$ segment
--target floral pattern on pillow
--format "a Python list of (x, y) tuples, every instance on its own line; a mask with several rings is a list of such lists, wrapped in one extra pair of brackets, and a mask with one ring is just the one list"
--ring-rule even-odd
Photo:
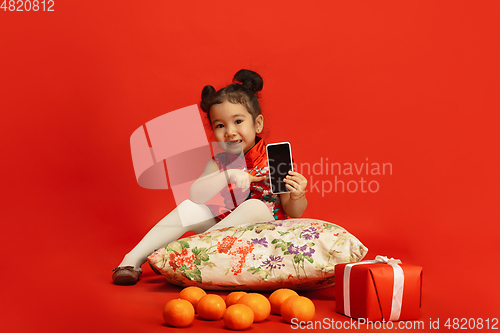
[(156, 251), (148, 257), (148, 261), (160, 271), (169, 282), (182, 286), (197, 286), (210, 290), (273, 290), (285, 287), (298, 290), (310, 290), (328, 287), (334, 285), (334, 266), (339, 263), (354, 262), (360, 261), (366, 254), (368, 250), (360, 241), (340, 226), (324, 221), (312, 219), (289, 219), (267, 222), (246, 224), (211, 231), (177, 240)]

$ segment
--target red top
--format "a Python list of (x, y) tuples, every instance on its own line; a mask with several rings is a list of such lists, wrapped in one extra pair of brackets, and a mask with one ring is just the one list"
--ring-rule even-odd
[[(282, 208), (280, 198), (278, 194), (272, 194), (270, 189), (269, 176), (261, 182), (254, 182), (250, 184), (250, 191), (242, 191), (234, 186), (234, 184), (230, 184), (222, 189), (220, 193), (224, 199), (225, 206), (206, 205), (212, 210), (213, 215), (221, 219), (227, 216), (236, 207), (249, 198), (262, 200), (269, 208), (275, 219), (286, 219), (287, 217)], [(263, 139), (256, 137), (256, 143), (250, 150), (245, 153), (245, 161), (246, 165), (243, 165), (243, 161), (235, 155), (225, 152), (215, 155), (214, 159), (220, 171), (228, 169), (239, 169), (258, 177), (267, 174), (269, 170), (267, 160), (266, 145)]]

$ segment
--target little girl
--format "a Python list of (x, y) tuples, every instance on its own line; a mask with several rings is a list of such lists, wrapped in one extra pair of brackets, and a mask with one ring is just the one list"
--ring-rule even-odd
[[(225, 153), (218, 154), (208, 162), (202, 174), (190, 187), (190, 199), (183, 202), (155, 225), (113, 271), (112, 279), (115, 284), (124, 285), (131, 285), (137, 282), (142, 272), (141, 266), (146, 260), (147, 256), (157, 249), (175, 240), (187, 231), (198, 233), (252, 222), (263, 222), (290, 217), (300, 217), (306, 208), (307, 202), (305, 195), (307, 181), (304, 176), (291, 170), (284, 180), (290, 193), (272, 194), (266, 174), (268, 173), (266, 145), (263, 139), (257, 136), (263, 129), (264, 121), (257, 95), (263, 86), (263, 81), (259, 74), (248, 70), (240, 70), (235, 75), (232, 84), (218, 91), (209, 85), (205, 86), (202, 92), (201, 108), (207, 115), (216, 140)], [(232, 155), (244, 153), (246, 165), (239, 169), (226, 169)], [(203, 205), (220, 192), (227, 207)]]

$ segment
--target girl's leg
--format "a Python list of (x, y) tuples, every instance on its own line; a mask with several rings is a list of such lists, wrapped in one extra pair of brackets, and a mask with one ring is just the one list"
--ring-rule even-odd
[[(118, 271), (113, 274), (113, 279), (116, 284), (135, 284), (141, 272), (140, 266), (145, 262), (148, 255), (157, 249), (175, 240), (184, 233), (191, 230), (196, 233), (200, 233), (211, 230), (253, 222), (261, 222), (274, 221), (274, 218), (269, 209), (262, 201), (255, 199), (249, 199), (241, 204), (230, 214), (224, 219), (217, 223), (208, 207), (194, 203), (188, 200), (184, 201), (180, 205), (164, 218), (157, 223), (136, 246), (133, 250), (126, 255), (119, 267), (128, 267), (131, 269)], [(186, 215), (182, 212), (190, 212)]]
[(249, 199), (241, 204), (232, 212), (225, 218), (216, 224), (206, 231), (211, 231), (217, 229), (234, 226), (247, 223), (255, 222), (263, 222), (274, 221), (274, 217), (267, 205), (260, 200), (256, 199)]
[[(216, 222), (209, 208), (204, 205), (196, 204), (189, 200), (186, 200), (156, 224), (130, 252), (126, 254), (122, 261), (118, 267), (133, 267), (127, 271), (123, 271), (118, 275), (129, 275), (134, 274), (138, 277), (142, 271), (140, 267), (146, 260), (148, 255), (157, 249), (175, 240), (187, 231), (193, 231), (197, 233), (203, 232), (216, 223)], [(115, 279), (116, 273), (112, 276), (116, 284), (123, 284)], [(125, 284), (133, 284), (137, 279), (131, 283), (122, 283)]]

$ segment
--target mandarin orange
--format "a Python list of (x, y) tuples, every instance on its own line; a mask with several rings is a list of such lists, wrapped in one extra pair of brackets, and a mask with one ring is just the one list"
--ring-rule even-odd
[(293, 290), (287, 288), (284, 288), (276, 290), (270, 295), (269, 300), (271, 304), (271, 309), (273, 313), (280, 315), (281, 313), (280, 309), (282, 304), (288, 297), (293, 296), (298, 296), (298, 294)]
[(206, 292), (202, 289), (198, 287), (194, 286), (190, 286), (181, 290), (179, 294), (179, 298), (189, 301), (193, 306), (196, 310), (196, 306), (198, 302), (202, 297), (206, 295)]
[(234, 304), (229, 306), (226, 311), (223, 317), (223, 321), (228, 328), (235, 330), (243, 330), (249, 327), (253, 324), (254, 320), (254, 314), (252, 310), (247, 305), (243, 304)]
[(291, 323), (292, 319), (296, 317), (298, 321), (309, 321), (313, 319), (315, 314), (315, 307), (313, 302), (309, 298), (302, 296), (291, 296), (282, 303), (281, 310), (281, 315), (285, 321)]
[(241, 297), (247, 294), (246, 292), (240, 291), (234, 291), (236, 292), (232, 292), (225, 298), (226, 306), (228, 307), (234, 304), (236, 304)]
[(271, 309), (271, 305), (268, 299), (264, 296), (258, 293), (248, 293), (240, 298), (237, 304), (244, 304), (251, 308), (254, 313), (254, 322), (259, 322), (265, 320), (270, 314)]
[(173, 299), (168, 302), (165, 306), (163, 312), (163, 317), (166, 323), (171, 326), (178, 327), (185, 327), (189, 325), (193, 322), (195, 314), (194, 308), (190, 302), (186, 300), (180, 299)]
[(214, 294), (207, 294), (201, 298), (198, 302), (196, 307), (196, 311), (202, 319), (211, 320), (217, 320), (222, 318), (224, 314), (226, 309), (226, 305), (223, 298), (221, 296)]

